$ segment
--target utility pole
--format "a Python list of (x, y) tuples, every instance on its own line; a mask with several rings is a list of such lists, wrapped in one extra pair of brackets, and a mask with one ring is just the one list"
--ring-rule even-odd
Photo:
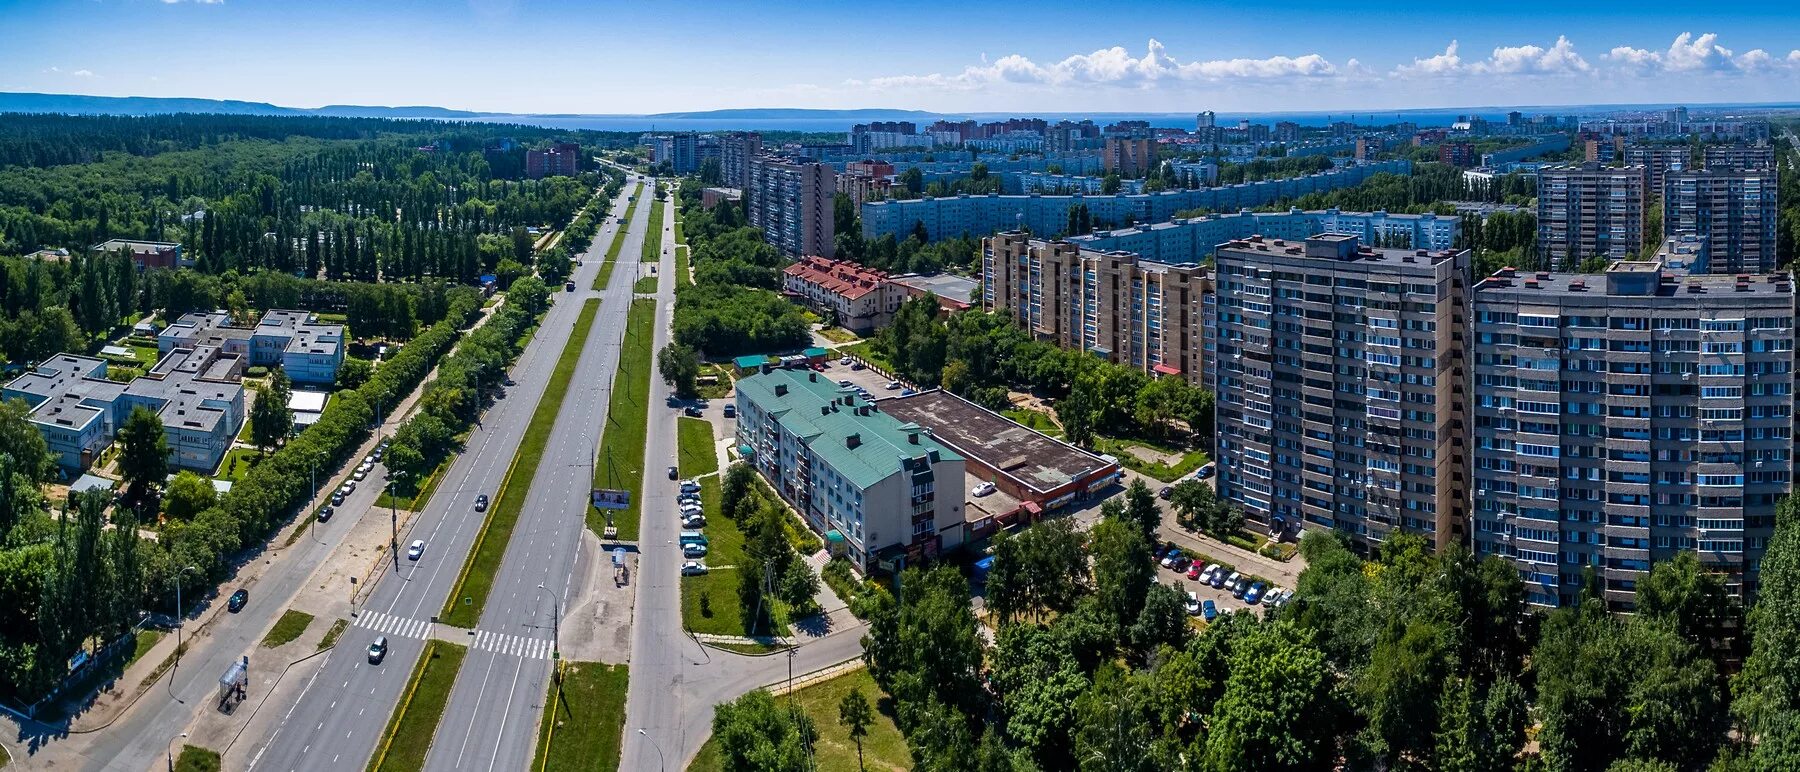
[(397, 501), (394, 491), (394, 482), (399, 478), (404, 476), (404, 472), (396, 471), (391, 471), (386, 475), (387, 489), (390, 500), (390, 520), (391, 536), (390, 545), (394, 569), (398, 575), (399, 571), (397, 533)]

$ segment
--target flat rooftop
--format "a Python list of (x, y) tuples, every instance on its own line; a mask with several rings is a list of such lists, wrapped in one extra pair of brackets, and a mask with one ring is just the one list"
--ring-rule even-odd
[(935, 439), (964, 456), (1016, 479), (1028, 488), (1045, 493), (1107, 467), (1116, 466), (1098, 456), (1028, 428), (1008, 418), (939, 388), (913, 395), (878, 400), (875, 404), (879, 410), (900, 420), (916, 424), (930, 431)]
[(942, 298), (965, 302), (971, 302), (980, 286), (980, 280), (946, 273), (930, 275), (905, 274), (891, 277), (892, 282), (921, 292), (929, 291)]
[[(1473, 299), (1478, 302), (1485, 299), (1528, 299), (1534, 297), (1586, 295), (1610, 297), (1685, 297), (1695, 299), (1711, 297), (1716, 304), (1745, 298), (1782, 298), (1782, 302), (1792, 302), (1792, 276), (1785, 272), (1770, 274), (1690, 274), (1677, 269), (1664, 268), (1658, 261), (1618, 261), (1604, 274), (1543, 272), (1503, 269), (1475, 284)], [(1636, 279), (1632, 286), (1640, 285), (1650, 291), (1608, 290), (1624, 278)]]

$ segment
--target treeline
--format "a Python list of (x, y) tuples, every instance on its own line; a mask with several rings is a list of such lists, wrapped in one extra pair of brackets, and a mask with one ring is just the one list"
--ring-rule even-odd
[[(1786, 134), (1781, 134), (1773, 142), (1777, 158), (1779, 186), (1778, 197), (1779, 211), (1777, 221), (1777, 252), (1780, 265), (1791, 266), (1795, 259), (1800, 256), (1800, 155), (1795, 154), (1797, 150)], [(1796, 125), (1789, 122), (1788, 127), (1792, 128)]]
[(1235, 163), (1223, 162), (1219, 163), (1218, 182), (1220, 186), (1265, 180), (1298, 177), (1328, 171), (1334, 167), (1330, 156), (1320, 155), (1307, 155), (1254, 160), (1246, 163)]
[(395, 488), (414, 491), (453, 453), (461, 450), (460, 439), (477, 419), (483, 406), (481, 396), (492, 392), (507, 376), (507, 368), (520, 352), (524, 333), (535, 324), (549, 304), (550, 291), (538, 277), (524, 277), (514, 282), (503, 308), (479, 328), (469, 333), (452, 354), (440, 361), (436, 376), (420, 396), (418, 412), (394, 433), (384, 463), (391, 474), (404, 479)]
[(934, 297), (929, 295), (904, 302), (891, 323), (875, 336), (872, 347), (895, 368), (897, 375), (924, 388), (939, 387), (997, 411), (1011, 407), (1008, 392), (1018, 390), (1058, 398), (1056, 413), (1069, 441), (1086, 445), (1102, 429), (1108, 435), (1165, 439), (1182, 433), (1180, 427), (1204, 440), (1211, 435), (1212, 392), (1193, 386), (1181, 377), (1150, 378), (1137, 368), (1110, 363), (1091, 354), (1063, 348), (1032, 337), (1006, 316), (976, 311), (944, 314)]
[(904, 239), (898, 239), (892, 234), (886, 234), (871, 242), (863, 238), (859, 212), (848, 195), (839, 193), (834, 200), (834, 249), (837, 257), (892, 274), (906, 273), (933, 274), (945, 269), (968, 270), (974, 268), (980, 249), (980, 240), (969, 235), (933, 242), (928, 240), (922, 223), (916, 223), (914, 232)]
[(707, 211), (700, 204), (700, 184), (695, 179), (684, 179), (679, 190), (683, 234), (690, 246), (695, 283), (687, 286), (677, 281), (677, 302), (673, 322), (674, 339), (713, 358), (788, 350), (804, 345), (809, 339), (808, 326), (802, 310), (779, 295), (785, 261), (774, 247), (764, 242), (760, 231), (744, 224), (738, 206), (724, 202)]
[[(572, 271), (572, 261), (587, 251), (603, 220), (610, 213), (610, 204), (621, 192), (625, 183), (625, 173), (611, 167), (602, 167), (600, 172), (605, 182), (564, 230), (557, 245), (534, 257), (537, 274), (547, 282), (554, 283), (564, 281)], [(501, 275), (521, 275), (525, 273), (523, 261), (514, 260), (514, 266), (508, 267), (508, 260), (502, 259), (499, 271)]]

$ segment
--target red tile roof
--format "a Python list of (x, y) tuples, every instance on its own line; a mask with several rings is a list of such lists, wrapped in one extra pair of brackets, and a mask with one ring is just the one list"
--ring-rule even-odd
[(866, 268), (856, 263), (834, 260), (816, 256), (805, 256), (785, 269), (785, 273), (810, 284), (816, 285), (827, 292), (840, 295), (849, 300), (855, 300), (877, 290), (887, 282), (886, 272)]

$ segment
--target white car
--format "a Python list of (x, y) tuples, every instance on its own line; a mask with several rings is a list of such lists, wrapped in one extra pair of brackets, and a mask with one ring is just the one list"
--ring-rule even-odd
[(1195, 616), (1201, 614), (1201, 604), (1197, 593), (1191, 591), (1186, 592), (1187, 598), (1185, 605), (1186, 612), (1191, 616)]
[(682, 522), (684, 529), (691, 530), (698, 530), (704, 528), (706, 521), (703, 515), (688, 515), (683, 517)]
[(903, 387), (901, 385), (898, 381), (889, 381), (885, 386), (885, 390), (897, 390)]
[(704, 509), (697, 505), (689, 505), (685, 504), (679, 507), (679, 513), (684, 517), (700, 515), (704, 515)]
[(418, 560), (422, 555), (426, 545), (423, 540), (415, 540), (409, 547), (407, 551), (407, 557), (411, 560)]
[(687, 544), (682, 547), (682, 553), (683, 557), (692, 559), (705, 557), (708, 551), (706, 545), (696, 544)]
[(354, 481), (347, 481), (341, 485), (339, 490), (346, 496), (347, 496), (354, 492), (356, 486)]
[(982, 482), (975, 487), (972, 491), (972, 495), (979, 497), (990, 495), (996, 492), (996, 486), (991, 482)]
[(703, 561), (689, 560), (683, 562), (681, 566), (681, 574), (685, 576), (695, 576), (707, 574), (708, 569)]
[(847, 366), (851, 364), (852, 360), (848, 356), (844, 356), (839, 359), (838, 364), (843, 366)]
[(366, 469), (358, 468), (353, 474), (352, 479), (355, 481), (361, 481), (367, 478), (368, 472)]

